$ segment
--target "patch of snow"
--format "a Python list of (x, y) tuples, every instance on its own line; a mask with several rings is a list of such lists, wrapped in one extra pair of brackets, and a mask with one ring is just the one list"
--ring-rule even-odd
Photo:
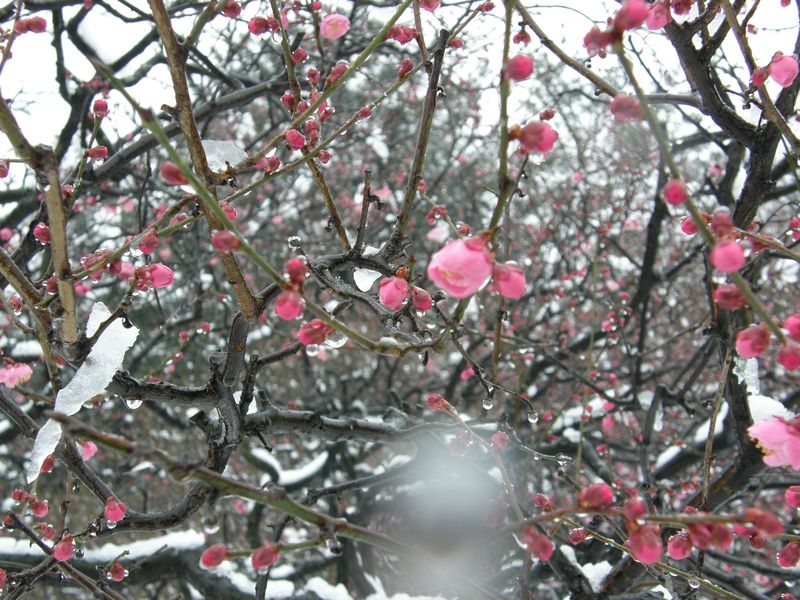
[[(706, 420), (698, 427), (693, 436), (693, 441), (697, 444), (705, 442), (707, 438), (710, 425), (710, 419)], [(723, 404), (720, 409), (715, 425), (714, 436), (720, 435), (724, 430), (724, 419), (726, 418), (728, 411), (728, 404)]]
[[(135, 341), (139, 331), (136, 327), (126, 327), (121, 319), (115, 319), (103, 332), (96, 341), (90, 353), (67, 386), (60, 390), (56, 397), (54, 410), (69, 415), (77, 413), (86, 401), (103, 392), (117, 371), (122, 365), (125, 354)], [(37, 479), (41, 466), (46, 457), (53, 453), (61, 438), (61, 425), (50, 418), (37, 434), (29, 463), (26, 470), (27, 479), (29, 484)], [(96, 332), (100, 324), (110, 317), (111, 313), (103, 303), (99, 302), (93, 306), (87, 325), (87, 334), (91, 335)]]
[(746, 385), (749, 394), (760, 394), (760, 384), (758, 374), (758, 361), (756, 358), (744, 359), (740, 356), (736, 356), (733, 372), (737, 377), (740, 384)]
[(655, 468), (656, 470), (661, 468), (672, 460), (680, 454), (681, 450), (678, 446), (672, 446), (671, 447), (662, 452), (658, 457), (656, 461)]
[(783, 417), (789, 420), (795, 415), (790, 411), (780, 402), (770, 397), (757, 394), (749, 394), (747, 400), (753, 422), (756, 423), (777, 416)]
[(323, 451), (306, 464), (296, 469), (289, 469), (280, 472), (280, 478), (278, 484), (282, 486), (289, 486), (297, 484), (312, 477), (321, 471), (328, 459), (329, 455), (327, 451)]
[(173, 550), (199, 550), (207, 544), (205, 535), (201, 532), (190, 530), (184, 530), (123, 544), (108, 544), (95, 548), (88, 547), (85, 552), (85, 559), (92, 562), (109, 562), (125, 551), (129, 552), (127, 558), (133, 560), (152, 556), (163, 547)]
[(209, 167), (212, 171), (221, 172), (227, 169), (226, 162), (233, 166), (237, 165), (248, 158), (248, 155), (234, 143), (230, 141), (216, 140), (202, 140), (202, 145), (207, 157)]

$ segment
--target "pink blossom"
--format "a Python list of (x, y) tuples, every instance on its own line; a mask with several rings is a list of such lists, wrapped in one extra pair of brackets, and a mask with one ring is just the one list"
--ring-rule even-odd
[(792, 371), (800, 368), (800, 344), (790, 341), (781, 346), (777, 354), (777, 362), (786, 369)]
[(643, 119), (643, 111), (637, 99), (626, 95), (618, 95), (610, 102), (610, 110), (616, 122), (623, 122)]
[(332, 13), (325, 16), (320, 23), (320, 36), (329, 40), (335, 40), (345, 35), (350, 30), (350, 21), (346, 16), (336, 13)]
[(9, 388), (13, 388), (17, 386), (28, 382), (32, 375), (32, 369), (28, 364), (15, 362), (7, 359), (0, 371), (0, 382)]
[(474, 368), (470, 366), (462, 370), (459, 375), (459, 379), (462, 381), (467, 381), (476, 375)]
[(0, 569), (0, 588), (4, 587), (6, 585), (7, 579), (7, 573), (4, 569)]
[(255, 551), (251, 557), (252, 567), (258, 571), (264, 570), (276, 563), (279, 555), (279, 547), (275, 544), (267, 542)]
[(303, 283), (307, 275), (308, 268), (305, 261), (301, 258), (292, 258), (286, 262), (285, 270), (292, 284), (299, 285)]
[(667, 543), (667, 552), (670, 558), (674, 560), (682, 560), (691, 555), (693, 546), (690, 540), (687, 532), (680, 532), (670, 537)]
[(450, 412), (452, 409), (452, 407), (443, 396), (437, 393), (430, 393), (427, 397), (426, 402), (428, 406), (432, 411), (437, 412)]
[(508, 299), (519, 299), (524, 295), (526, 287), (526, 282), (524, 272), (519, 266), (513, 263), (495, 263), (492, 273), (493, 281), (493, 285), (500, 295)]
[(412, 304), (415, 309), (421, 312), (429, 311), (433, 305), (432, 296), (425, 290), (416, 286), (411, 287)]
[(723, 240), (715, 244), (710, 253), (710, 261), (717, 271), (724, 273), (738, 272), (745, 264), (744, 250), (736, 241), (730, 240)]
[(238, 248), (241, 243), (240, 238), (230, 231), (226, 230), (218, 230), (212, 234), (211, 241), (214, 248), (222, 252), (230, 252)]
[(440, 5), (440, 0), (420, 0), (420, 7), (433, 13)]
[(647, 28), (650, 30), (657, 30), (662, 28), (669, 23), (672, 19), (669, 7), (669, 0), (664, 1), (666, 2), (657, 2), (650, 5), (646, 21)]
[(127, 508), (126, 504), (122, 503), (116, 497), (112, 496), (107, 498), (104, 509), (104, 515), (107, 520), (113, 522), (117, 522), (122, 520), (126, 514)]
[(688, 196), (686, 188), (682, 181), (678, 179), (670, 179), (665, 185), (662, 190), (662, 196), (666, 202), (672, 205), (679, 205), (686, 201)]
[(154, 229), (150, 229), (141, 239), (138, 245), (138, 249), (144, 254), (151, 254), (158, 248), (158, 232)]
[(769, 73), (773, 80), (785, 88), (790, 86), (798, 75), (798, 61), (793, 55), (785, 55), (778, 51), (773, 57), (769, 67)]
[(286, 132), (285, 137), (288, 146), (294, 150), (299, 150), (305, 145), (306, 141), (305, 137), (297, 129), (291, 129)]
[(174, 275), (173, 270), (161, 263), (154, 263), (142, 268), (144, 274), (143, 278), (155, 288), (160, 288), (168, 286), (173, 283)]
[(796, 485), (794, 486), (790, 486), (785, 490), (784, 497), (785, 502), (790, 506), (796, 508), (800, 508), (800, 486)]
[(723, 284), (716, 288), (714, 292), (714, 299), (718, 307), (727, 310), (736, 310), (744, 307), (748, 305), (747, 300), (737, 286), (732, 284)]
[(778, 554), (778, 564), (785, 568), (790, 568), (795, 566), (800, 558), (800, 541), (795, 540), (789, 542), (782, 548)]
[(497, 431), (491, 438), (492, 446), (499, 450), (503, 450), (508, 444), (509, 440), (508, 436), (505, 432), (501, 431)]
[(759, 87), (765, 83), (769, 75), (769, 67), (759, 67), (755, 68), (751, 76), (751, 85), (754, 87)]
[(382, 304), (395, 311), (399, 310), (403, 305), (409, 293), (409, 288), (407, 280), (399, 277), (391, 277), (381, 280), (380, 285), (379, 297)]
[(200, 560), (200, 565), (207, 569), (213, 569), (219, 566), (223, 562), (228, 559), (228, 551), (226, 545), (221, 543), (218, 543), (206, 548), (201, 555)]
[(743, 516), (744, 520), (752, 524), (758, 532), (767, 537), (774, 537), (779, 535), (784, 532), (784, 527), (778, 518), (771, 512), (753, 507), (747, 507), (743, 512)]
[(459, 299), (468, 297), (479, 290), (491, 274), (493, 266), (493, 260), (484, 240), (480, 238), (471, 238), (464, 240), (460, 239), (449, 242), (443, 248), (433, 255), (427, 269), (428, 276), (437, 286), (441, 288), (451, 296)]
[(178, 166), (170, 162), (166, 162), (162, 166), (159, 172), (162, 179), (169, 185), (185, 185), (189, 182), (187, 177), (186, 177)]
[(598, 55), (604, 58), (607, 46), (612, 42), (613, 38), (612, 32), (602, 31), (599, 27), (595, 26), (585, 35), (583, 43), (590, 57)]
[(735, 344), (737, 353), (744, 358), (756, 358), (762, 355), (769, 345), (770, 341), (770, 332), (766, 324), (757, 325), (753, 325), (738, 332)]
[(568, 539), (572, 545), (576, 545), (586, 540), (590, 535), (586, 529), (582, 528), (576, 528), (572, 529), (568, 535)]
[(651, 565), (657, 562), (661, 557), (663, 553), (663, 545), (660, 535), (658, 526), (654, 525), (646, 525), (642, 526), (637, 526), (630, 536), (625, 545), (629, 548), (632, 558), (641, 563), (647, 565)]
[(613, 489), (606, 483), (593, 484), (581, 489), (579, 493), (578, 502), (581, 508), (595, 510), (599, 510), (607, 508), (613, 504), (614, 496)]
[(110, 580), (118, 583), (123, 581), (127, 577), (128, 573), (119, 560), (115, 560), (107, 572), (107, 578)]
[(229, 18), (234, 19), (240, 15), (241, 11), (241, 6), (234, 0), (229, 0), (225, 5), (222, 10), (223, 14)]
[(680, 228), (682, 232), (686, 235), (692, 235), (696, 234), (699, 230), (696, 224), (691, 216), (687, 216), (682, 218), (680, 224)]
[(550, 539), (534, 527), (527, 527), (522, 532), (521, 537), (523, 542), (531, 553), (540, 560), (549, 560), (554, 552), (554, 544)]
[(323, 321), (319, 319), (314, 319), (306, 323), (303, 323), (297, 333), (298, 340), (304, 345), (314, 345), (323, 343), (334, 330), (333, 328)]
[(532, 57), (525, 55), (518, 55), (508, 59), (505, 68), (505, 73), (508, 78), (514, 81), (522, 81), (530, 77), (534, 69), (534, 61)]
[(47, 500), (42, 500), (34, 498), (31, 503), (31, 512), (34, 516), (38, 518), (42, 518), (46, 517), (49, 511), (49, 508)]
[(524, 126), (521, 130), (519, 136), (520, 145), (528, 152), (537, 152), (545, 154), (549, 153), (558, 139), (558, 133), (553, 130), (549, 124), (538, 121), (533, 121)]
[(800, 419), (796, 417), (788, 421), (779, 416), (756, 423), (748, 428), (748, 433), (756, 442), (765, 455), (764, 463), (772, 467), (789, 466), (796, 470), (800, 470)]
[(401, 62), (397, 72), (399, 78), (403, 78), (410, 73), (414, 66), (413, 61), (409, 58), (404, 58)]
[(787, 330), (789, 337), (795, 340), (800, 341), (800, 313), (796, 313), (786, 318), (783, 324), (784, 328)]
[(645, 23), (649, 13), (649, 5), (643, 0), (627, 0), (614, 17), (613, 26), (614, 30), (630, 30), (635, 29)]
[(80, 443), (81, 451), (83, 460), (86, 461), (90, 460), (97, 452), (98, 449), (95, 443), (91, 441), (84, 441)]
[(274, 311), (279, 318), (286, 320), (293, 320), (298, 318), (302, 315), (304, 308), (304, 302), (302, 296), (297, 290), (292, 289), (288, 289), (283, 291), (277, 296), (274, 307)]
[(270, 31), (273, 30), (273, 24), (271, 20), (277, 24), (273, 17), (266, 18), (259, 16), (255, 16), (248, 22), (248, 29), (251, 34), (256, 35), (261, 35)]
[(92, 160), (103, 160), (108, 157), (109, 152), (107, 146), (96, 146), (85, 151), (85, 156)]
[(75, 549), (73, 540), (71, 536), (67, 535), (58, 543), (53, 547), (52, 556), (58, 561), (62, 562), (67, 561), (73, 557)]
[(98, 99), (93, 103), (93, 107), (92, 111), (95, 117), (100, 118), (106, 117), (109, 113), (109, 109), (107, 101), (103, 99)]

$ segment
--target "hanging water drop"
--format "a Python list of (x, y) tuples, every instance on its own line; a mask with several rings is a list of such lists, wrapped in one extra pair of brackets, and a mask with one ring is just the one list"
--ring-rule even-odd
[(220, 528), (219, 519), (215, 516), (211, 516), (213, 517), (208, 517), (203, 520), (203, 527), (204, 533), (208, 535), (212, 535), (218, 532)]
[(288, 247), (292, 249), (296, 250), (300, 248), (302, 244), (302, 239), (298, 236), (290, 236), (287, 240)]
[(539, 420), (539, 414), (538, 412), (534, 410), (530, 410), (527, 415), (527, 419), (530, 424), (536, 424)]
[(143, 252), (137, 247), (132, 247), (129, 249), (129, 253), (132, 257), (137, 258), (142, 256)]
[(128, 409), (133, 410), (135, 410), (139, 408), (142, 404), (142, 400), (138, 399), (129, 399), (124, 401)]
[(560, 466), (564, 466), (570, 462), (570, 459), (566, 454), (560, 453), (555, 456), (557, 462)]
[(115, 521), (109, 520), (106, 522), (106, 526), (108, 529), (112, 529), (116, 528), (117, 524), (117, 522)]
[(486, 396), (483, 401), (482, 404), (483, 409), (488, 411), (492, 409), (494, 405), (493, 399), (490, 396)]
[(698, 589), (700, 587), (700, 583), (697, 581), (693, 579), (688, 582), (690, 588), (694, 589)]
[(340, 348), (345, 345), (348, 339), (346, 335), (340, 332), (333, 332), (326, 340), (326, 345), (330, 347), (335, 349)]
[(308, 357), (314, 357), (318, 355), (320, 351), (320, 349), (319, 345), (313, 344), (311, 344), (307, 346), (306, 347), (305, 351)]

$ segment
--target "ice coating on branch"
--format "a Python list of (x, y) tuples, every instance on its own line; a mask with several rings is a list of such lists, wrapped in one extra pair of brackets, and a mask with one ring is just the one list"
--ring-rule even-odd
[(235, 144), (233, 142), (220, 140), (202, 140), (202, 145), (206, 155), (209, 167), (212, 171), (219, 172), (224, 171), (228, 168), (226, 162), (233, 166), (237, 165), (248, 158), (247, 154)]
[(359, 290), (365, 292), (370, 290), (375, 281), (381, 277), (381, 273), (369, 269), (357, 268), (354, 271), (354, 281)]
[[(57, 394), (54, 410), (69, 415), (77, 413), (85, 402), (103, 391), (122, 364), (125, 353), (135, 342), (139, 331), (135, 326), (126, 327), (121, 319), (115, 319), (100, 335), (82, 366), (78, 370), (71, 381)], [(61, 425), (50, 418), (40, 430), (36, 437), (26, 473), (28, 483), (35, 481), (45, 458), (53, 453), (61, 437)], [(100, 324), (110, 317), (111, 313), (103, 303), (98, 302), (93, 306), (87, 325), (87, 335), (91, 336), (96, 332)]]

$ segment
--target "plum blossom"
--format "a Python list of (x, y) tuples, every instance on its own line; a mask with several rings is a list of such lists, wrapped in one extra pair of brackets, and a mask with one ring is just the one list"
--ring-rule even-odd
[(332, 13), (325, 16), (320, 23), (320, 36), (329, 40), (335, 40), (345, 35), (350, 30), (350, 21), (346, 16), (336, 13)]
[(112, 495), (111, 497), (107, 498), (104, 509), (104, 516), (108, 521), (117, 522), (123, 519), (127, 510), (127, 506)]
[(521, 537), (523, 542), (531, 553), (540, 560), (549, 560), (554, 552), (554, 544), (549, 538), (534, 527), (527, 527), (522, 532)]
[(766, 324), (757, 325), (752, 325), (745, 329), (738, 332), (736, 339), (736, 350), (739, 355), (745, 358), (756, 358), (762, 355), (769, 345), (770, 341), (770, 332)]
[(669, 537), (667, 544), (667, 553), (672, 560), (682, 560), (690, 556), (693, 548), (693, 545), (690, 540), (687, 532), (681, 532)]
[(709, 259), (716, 270), (722, 273), (730, 273), (739, 271), (744, 265), (745, 262), (744, 251), (740, 244), (732, 240), (724, 240), (715, 244), (710, 253)]
[(649, 30), (657, 30), (662, 28), (669, 23), (672, 19), (669, 6), (669, 0), (664, 1), (666, 2), (656, 2), (650, 5), (646, 21), (646, 25)]
[(534, 68), (534, 61), (532, 57), (520, 54), (516, 56), (509, 58), (505, 66), (505, 73), (507, 77), (513, 81), (522, 81), (529, 78), (533, 72)]
[(716, 288), (714, 292), (714, 299), (718, 307), (727, 310), (736, 310), (744, 307), (748, 305), (747, 300), (737, 286), (732, 284), (723, 284)]
[(798, 75), (798, 63), (797, 58), (791, 55), (785, 55), (778, 51), (773, 57), (769, 67), (769, 75), (778, 84), (785, 88), (790, 86)]
[(323, 343), (334, 330), (333, 328), (323, 321), (319, 319), (314, 319), (306, 323), (303, 323), (298, 331), (297, 336), (298, 340), (305, 346), (319, 344)]
[(159, 173), (162, 179), (169, 185), (185, 185), (189, 183), (189, 181), (178, 166), (170, 162), (166, 162), (161, 166)]
[(75, 548), (72, 536), (67, 535), (58, 543), (53, 548), (52, 555), (58, 562), (65, 562), (72, 558), (75, 552)]
[(800, 313), (796, 313), (787, 317), (783, 324), (784, 328), (787, 330), (789, 337), (795, 340), (800, 341)]
[(13, 388), (17, 386), (28, 382), (32, 375), (32, 369), (28, 364), (22, 363), (17, 363), (7, 358), (0, 370), (0, 383), (9, 388)]
[(688, 195), (686, 187), (680, 179), (670, 179), (665, 185), (662, 190), (662, 195), (665, 201), (673, 206), (681, 204), (686, 201)]
[(609, 108), (616, 122), (623, 122), (643, 119), (643, 111), (637, 99), (624, 95), (617, 95), (611, 102)]
[(279, 555), (279, 547), (275, 544), (267, 542), (254, 552), (251, 557), (251, 561), (253, 568), (257, 571), (262, 571), (276, 563)]
[(416, 286), (411, 287), (412, 304), (415, 309), (421, 312), (429, 311), (433, 306), (432, 296), (425, 290)]
[(381, 280), (379, 295), (381, 303), (394, 311), (401, 309), (409, 293), (409, 287), (406, 279), (399, 277), (392, 277)]
[(524, 272), (519, 266), (513, 263), (495, 263), (492, 272), (493, 282), (493, 286), (502, 297), (509, 299), (519, 299), (524, 295), (526, 288), (526, 282)]
[(764, 463), (771, 467), (790, 466), (796, 470), (800, 470), (800, 418), (794, 417), (790, 421), (778, 416), (756, 423), (748, 428), (748, 432), (751, 438), (755, 440), (757, 444), (764, 454)]
[(283, 291), (277, 296), (274, 307), (275, 314), (282, 319), (287, 320), (293, 320), (298, 318), (302, 315), (304, 308), (304, 302), (300, 292), (294, 289), (288, 289)]
[(800, 368), (800, 344), (790, 341), (781, 346), (777, 354), (777, 362), (786, 369), (791, 371)]
[(207, 569), (213, 569), (219, 566), (223, 562), (228, 559), (228, 551), (226, 545), (221, 543), (218, 543), (206, 548), (201, 555), (200, 560), (201, 566)]
[(520, 131), (518, 137), (520, 144), (525, 151), (546, 154), (550, 152), (558, 139), (558, 134), (549, 124), (538, 121), (533, 121), (524, 126)]
[(663, 553), (663, 545), (660, 535), (659, 527), (655, 525), (645, 525), (643, 526), (636, 526), (625, 545), (627, 546), (632, 557), (639, 562), (646, 565), (650, 565), (656, 563), (661, 557)]
[(608, 508), (613, 504), (614, 496), (613, 489), (606, 483), (593, 484), (581, 489), (579, 493), (578, 502), (581, 508), (594, 510), (598, 510)]
[(649, 13), (649, 5), (643, 0), (627, 0), (616, 14), (612, 25), (615, 30), (630, 30), (635, 29), (645, 23)]
[(438, 286), (451, 296), (458, 299), (469, 297), (480, 289), (492, 273), (493, 265), (492, 257), (483, 238), (456, 239), (448, 243), (432, 257), (427, 269), (428, 277)]

